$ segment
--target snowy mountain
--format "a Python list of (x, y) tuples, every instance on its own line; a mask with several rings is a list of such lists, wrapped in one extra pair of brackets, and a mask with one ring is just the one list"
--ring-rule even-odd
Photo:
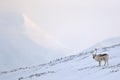
[[(51, 60), (55, 58), (58, 58), (58, 54), (59, 56), (63, 56), (65, 54), (60, 54), (63, 52), (52, 50), (43, 46), (43, 45), (38, 44), (29, 38), (25, 33), (26, 29), (26, 25), (24, 25), (24, 18), (21, 13), (9, 12), (5, 12), (7, 13), (0, 13), (0, 71), (13, 69), (21, 66), (27, 66), (36, 65), (42, 63), (49, 62), (47, 61)], [(42, 39), (45, 41), (50, 41), (48, 40)]]
[[(20, 68), (7, 71), (4, 71), (0, 72), (0, 80), (119, 80), (120, 78), (119, 76), (120, 72), (120, 38), (118, 37), (119, 38), (114, 38), (106, 40), (96, 44), (97, 45), (90, 47), (87, 51), (87, 49), (84, 51), (78, 54), (69, 56), (62, 58), (51, 61), (45, 64), (42, 64), (34, 66), (24, 67), (20, 67)], [(92, 57), (92, 53), (94, 53), (93, 49), (98, 48), (98, 52), (101, 53), (108, 53), (110, 57), (109, 60), (109, 66), (103, 66), (103, 64), (102, 62), (102, 66), (98, 66), (98, 62), (95, 61)]]

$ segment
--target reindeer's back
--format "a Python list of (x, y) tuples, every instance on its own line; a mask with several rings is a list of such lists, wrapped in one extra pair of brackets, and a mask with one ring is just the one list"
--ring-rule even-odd
[(99, 54), (99, 56), (108, 56), (108, 54)]
[(100, 54), (98, 55), (100, 60), (108, 60), (109, 56), (108, 54)]

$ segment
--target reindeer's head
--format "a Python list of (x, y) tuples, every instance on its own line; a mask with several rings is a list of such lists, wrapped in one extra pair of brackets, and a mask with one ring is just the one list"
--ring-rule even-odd
[(97, 53), (97, 49), (95, 47), (95, 54), (91, 54), (93, 55), (93, 59), (95, 59)]
[(95, 58), (96, 54), (92, 54), (93, 56), (93, 60)]

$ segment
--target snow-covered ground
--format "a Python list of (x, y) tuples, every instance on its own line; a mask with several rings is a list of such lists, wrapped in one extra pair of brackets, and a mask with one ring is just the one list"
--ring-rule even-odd
[[(73, 55), (58, 59), (51, 61), (45, 64), (41, 64), (39, 65), (21, 68), (15, 69), (8, 71), (4, 71), (0, 72), (0, 80), (120, 80), (120, 45), (120, 38), (112, 38), (114, 39), (109, 39), (104, 41), (97, 44), (93, 47), (89, 48), (89, 49), (82, 52), (76, 55)], [(96, 48), (98, 48), (98, 52), (101, 53), (108, 53), (110, 57), (109, 60), (109, 66), (103, 66), (104, 63), (102, 63), (102, 66), (98, 66), (98, 62), (95, 61), (92, 57), (93, 50)], [(100, 44), (104, 44), (105, 45), (100, 45)]]

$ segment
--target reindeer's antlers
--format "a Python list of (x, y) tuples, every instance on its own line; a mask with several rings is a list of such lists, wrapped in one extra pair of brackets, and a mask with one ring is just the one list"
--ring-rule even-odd
[(97, 54), (97, 50), (99, 49), (95, 48), (95, 56)]

